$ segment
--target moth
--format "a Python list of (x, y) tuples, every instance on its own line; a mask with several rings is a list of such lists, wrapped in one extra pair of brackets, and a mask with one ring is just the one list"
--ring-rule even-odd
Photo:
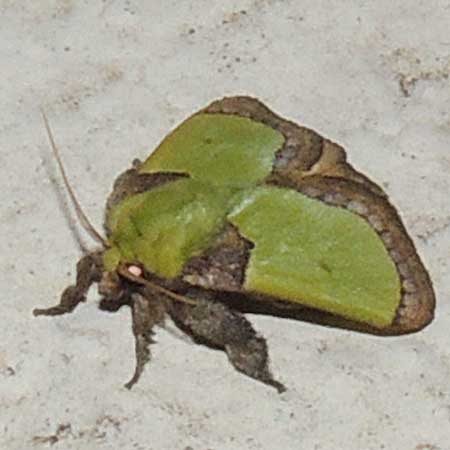
[[(77, 265), (76, 283), (65, 289), (57, 306), (34, 310), (35, 315), (58, 315), (72, 312), (78, 304), (85, 301), (88, 288), (96, 282), (101, 298), (100, 307), (112, 311), (126, 305), (131, 308), (136, 360), (135, 371), (126, 388), (136, 383), (149, 359), (154, 330), (168, 316), (197, 342), (225, 351), (235, 369), (282, 392), (286, 387), (271, 374), (266, 341), (244, 316), (248, 312), (272, 314), (383, 335), (398, 335), (420, 330), (433, 319), (435, 298), (430, 278), (397, 212), (380, 186), (353, 168), (347, 161), (344, 149), (314, 131), (281, 118), (256, 99), (248, 97), (229, 97), (214, 102), (190, 117), (169, 134), (145, 161), (135, 160), (131, 167), (117, 178), (106, 204), (104, 236), (96, 231), (78, 207), (82, 221), (101, 246), (81, 258)], [(72, 199), (76, 200), (68, 182), (46, 118), (48, 135)]]

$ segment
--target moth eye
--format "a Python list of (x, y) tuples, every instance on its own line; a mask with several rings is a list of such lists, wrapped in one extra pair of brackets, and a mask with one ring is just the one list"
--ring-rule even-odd
[(138, 277), (142, 276), (143, 271), (142, 270), (139, 266), (135, 265), (131, 265), (127, 267), (128, 272), (132, 275), (136, 277)]

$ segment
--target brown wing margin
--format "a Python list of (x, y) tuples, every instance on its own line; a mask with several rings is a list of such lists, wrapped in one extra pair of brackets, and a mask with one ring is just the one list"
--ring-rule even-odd
[(346, 155), (344, 149), (338, 145), (324, 138), (314, 131), (286, 120), (278, 116), (258, 100), (250, 97), (239, 96), (224, 98), (212, 103), (198, 113), (217, 113), (232, 114), (250, 118), (263, 123), (277, 130), (285, 136), (284, 147), (277, 152), (274, 164), (274, 172), (281, 176), (286, 175), (302, 177), (316, 174), (340, 177), (363, 184), (368, 190), (385, 197), (383, 190), (365, 176), (354, 169), (346, 161)]
[[(293, 189), (337, 207), (347, 208), (363, 217), (379, 235), (396, 265), (402, 285), (401, 300), (396, 316), (392, 324), (380, 332), (384, 334), (401, 334), (416, 331), (427, 325), (433, 318), (435, 306), (435, 296), (430, 278), (397, 212), (382, 189), (365, 176), (357, 171), (347, 162), (344, 149), (311, 130), (280, 118), (259, 101), (249, 97), (228, 97), (214, 102), (200, 112), (234, 114), (250, 118), (268, 125), (280, 131), (286, 138), (283, 148), (277, 153), (272, 172), (266, 183)], [(240, 265), (248, 261), (248, 254), (251, 247), (239, 243), (239, 238), (234, 230), (232, 242), (235, 248), (241, 251)], [(245, 273), (240, 273), (234, 279), (239, 281), (231, 290), (239, 291)]]
[(392, 324), (383, 330), (389, 334), (400, 334), (415, 331), (424, 327), (432, 320), (435, 306), (435, 297), (430, 278), (396, 210), (389, 202), (386, 197), (379, 196), (368, 190), (362, 184), (342, 178), (315, 175), (295, 180), (284, 177), (278, 178), (273, 175), (268, 183), (293, 189), (333, 206), (345, 208), (359, 215), (367, 221), (380, 237), (396, 266), (401, 282), (401, 301), (395, 318)]

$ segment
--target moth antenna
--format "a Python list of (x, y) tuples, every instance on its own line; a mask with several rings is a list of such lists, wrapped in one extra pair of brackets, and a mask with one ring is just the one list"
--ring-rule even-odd
[(90, 222), (87, 216), (83, 211), (79, 202), (70, 184), (58, 149), (55, 143), (48, 119), (43, 109), (41, 108), (41, 112), (50, 144), (55, 158), (59, 167), (64, 183), (75, 209), (77, 216), (83, 227), (93, 239), (101, 243), (104, 248), (109, 247), (106, 241)]
[(192, 305), (197, 305), (198, 301), (176, 293), (170, 290), (163, 287), (158, 284), (146, 279), (142, 276), (137, 274), (134, 270), (129, 270), (134, 268), (133, 266), (126, 268), (128, 267), (121, 265), (123, 266), (119, 266), (118, 271), (121, 275), (130, 280), (137, 283), (149, 288), (149, 289), (160, 293), (176, 301)]

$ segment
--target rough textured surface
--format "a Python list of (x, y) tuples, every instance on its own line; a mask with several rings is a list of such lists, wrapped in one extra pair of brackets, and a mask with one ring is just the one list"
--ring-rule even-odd
[[(450, 158), (448, 3), (444, 1), (314, 2), (256, 0), (224, 2), (213, 1), (141, 2), (112, 0), (88, 3), (67, 0), (43, 2), (1, 2), (0, 51), (3, 63), (0, 75), (2, 149), (0, 155), (2, 200), (1, 207), (2, 323), (0, 355), (1, 447), (10, 449), (39, 448), (67, 449), (185, 449), (202, 450), (301, 448), (319, 450), (352, 449), (448, 450), (450, 439), (449, 269), (450, 215), (448, 204)], [(215, 98), (239, 93), (257, 96), (281, 114), (314, 129), (344, 146), (356, 167), (382, 184), (400, 211), (434, 280), (438, 304), (436, 320), (421, 333), (402, 337), (381, 338), (266, 316), (252, 316), (252, 324), (268, 338), (274, 371), (290, 389), (282, 395), (232, 371), (221, 352), (192, 345), (163, 330), (156, 332), (152, 363), (131, 393), (117, 382), (129, 378), (134, 357), (129, 313), (125, 307), (113, 315), (97, 311), (95, 294), (74, 315), (51, 320), (31, 317), (32, 307), (53, 304), (63, 288), (72, 282), (80, 253), (63, 213), (62, 196), (55, 187), (55, 171), (37, 106), (45, 106), (82, 204), (98, 226), (102, 223), (104, 201), (116, 176), (136, 157), (144, 159), (174, 124)]]

